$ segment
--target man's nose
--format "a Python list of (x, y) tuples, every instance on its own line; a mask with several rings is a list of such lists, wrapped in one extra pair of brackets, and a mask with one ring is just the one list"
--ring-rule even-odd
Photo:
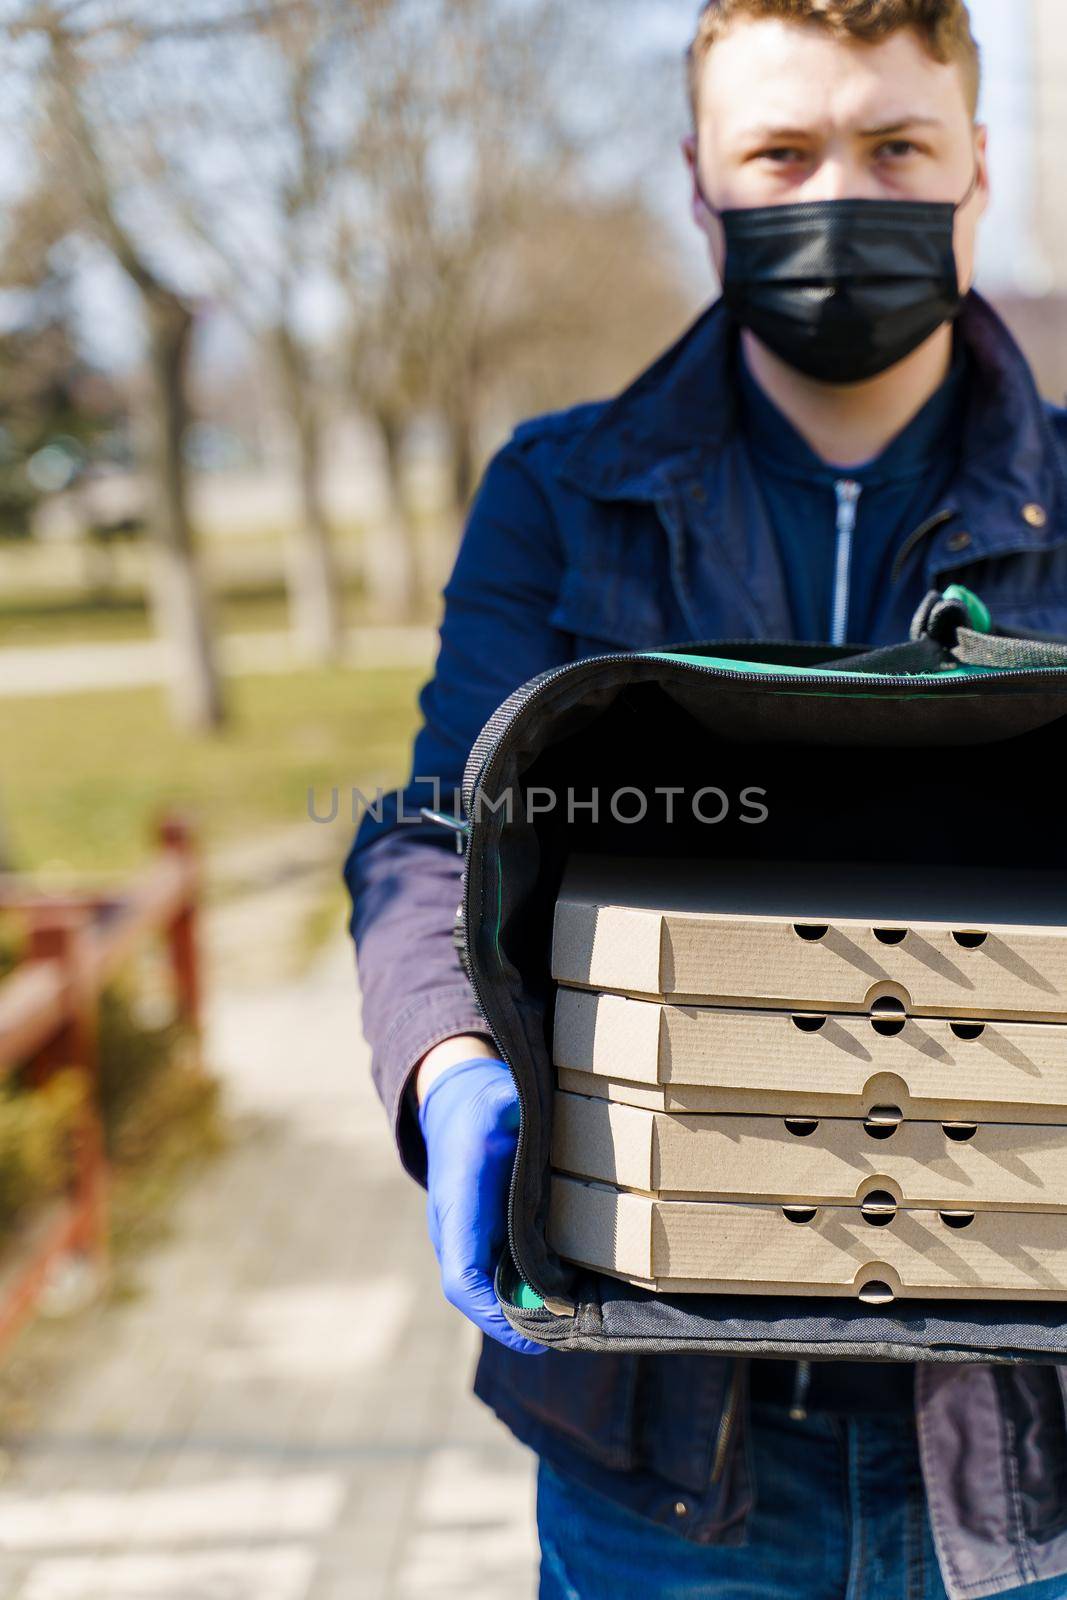
[(862, 164), (854, 161), (836, 158), (829, 158), (822, 161), (804, 184), (799, 198), (805, 201), (821, 201), (866, 198), (877, 198), (879, 191), (870, 174)]

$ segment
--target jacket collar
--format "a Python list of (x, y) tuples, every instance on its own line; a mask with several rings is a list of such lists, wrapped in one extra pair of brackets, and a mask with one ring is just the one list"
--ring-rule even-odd
[(730, 433), (733, 415), (732, 381), (730, 375), (734, 329), (721, 300), (706, 309), (672, 346), (601, 411), (592, 425), (568, 452), (556, 472), (562, 480), (595, 497), (606, 499), (654, 499), (664, 471), (679, 462), (720, 448)]
[[(973, 358), (974, 372), (965, 427), (962, 468), (949, 508), (962, 514), (971, 537), (968, 560), (1020, 549), (1040, 549), (1067, 537), (1067, 469), (1064, 452), (1027, 363), (1003, 321), (974, 290), (967, 297), (957, 323), (959, 337)], [(603, 408), (558, 464), (558, 477), (594, 498), (652, 500), (662, 496), (673, 479), (693, 472), (726, 443), (733, 429), (735, 405), (733, 371), (735, 325), (721, 301), (716, 301), (639, 377)]]

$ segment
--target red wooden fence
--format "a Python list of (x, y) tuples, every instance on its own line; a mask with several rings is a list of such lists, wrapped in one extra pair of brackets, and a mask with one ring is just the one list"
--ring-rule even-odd
[(160, 932), (166, 940), (178, 1012), (199, 1037), (201, 1017), (197, 935), (199, 865), (193, 832), (182, 818), (168, 814), (158, 825), (159, 852), (151, 867), (118, 894), (51, 895), (14, 876), (0, 877), (0, 909), (25, 917), (28, 931), (27, 958), (0, 983), (0, 1081), (20, 1062), (27, 1063), (30, 1082), (39, 1085), (60, 1067), (76, 1066), (86, 1074), (89, 1089), (76, 1135), (73, 1182), (67, 1195), (30, 1222), (0, 1280), (0, 1350), (35, 1308), (53, 1270), (67, 1253), (84, 1252), (102, 1271), (107, 1265), (107, 1173), (97, 1093), (97, 1014), (100, 991), (125, 960), (150, 937)]

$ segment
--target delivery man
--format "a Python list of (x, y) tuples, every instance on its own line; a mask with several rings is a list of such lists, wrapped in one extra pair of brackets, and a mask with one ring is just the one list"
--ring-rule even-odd
[(980, 61), (963, 0), (711, 0), (689, 52), (693, 130), (684, 142), (695, 222), (705, 235), (723, 295), (621, 395), (525, 422), (488, 464), (447, 586), (436, 671), (419, 696), (422, 715), (408, 787), (362, 819), (345, 866), (372, 1067), (406, 1170), (427, 1189), (427, 1215), (446, 1297), (485, 1332), (474, 1390), (537, 1455), (542, 1600), (682, 1600), (705, 1595), (740, 1600), (972, 1600), (987, 1595), (1067, 1596), (1067, 1430), (1062, 1366), (935, 1365), (916, 1398), (911, 1365), (545, 1351), (515, 1335), (496, 1303), (490, 1275), (505, 1241), (506, 1194), (517, 1129), (516, 1093), (456, 961), (451, 935), (462, 863), (442, 829), (409, 819), (453, 794), (480, 726), (512, 689), (540, 670), (596, 652), (719, 637), (885, 644), (906, 638), (911, 614), (928, 590), (957, 580), (978, 592), (1001, 623), (1067, 634), (1067, 415), (1041, 401), (1025, 360), (995, 312), (971, 289), (977, 228), (988, 201), (986, 130), (976, 122)]

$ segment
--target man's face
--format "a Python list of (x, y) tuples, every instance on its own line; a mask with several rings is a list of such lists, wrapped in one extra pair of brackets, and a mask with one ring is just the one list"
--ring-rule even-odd
[[(978, 189), (956, 215), (955, 248), (961, 292), (973, 282), (977, 224), (989, 200), (985, 129), (974, 126), (959, 66), (934, 61), (914, 32), (904, 29), (877, 44), (842, 41), (814, 26), (767, 19), (739, 21), (711, 49), (703, 66), (697, 135), (682, 142), (687, 162), (712, 204), (721, 209), (844, 198), (900, 199), (959, 202), (978, 168)], [(721, 281), (726, 249), (720, 224), (703, 203), (693, 181), (693, 217), (708, 239), (713, 262)]]

